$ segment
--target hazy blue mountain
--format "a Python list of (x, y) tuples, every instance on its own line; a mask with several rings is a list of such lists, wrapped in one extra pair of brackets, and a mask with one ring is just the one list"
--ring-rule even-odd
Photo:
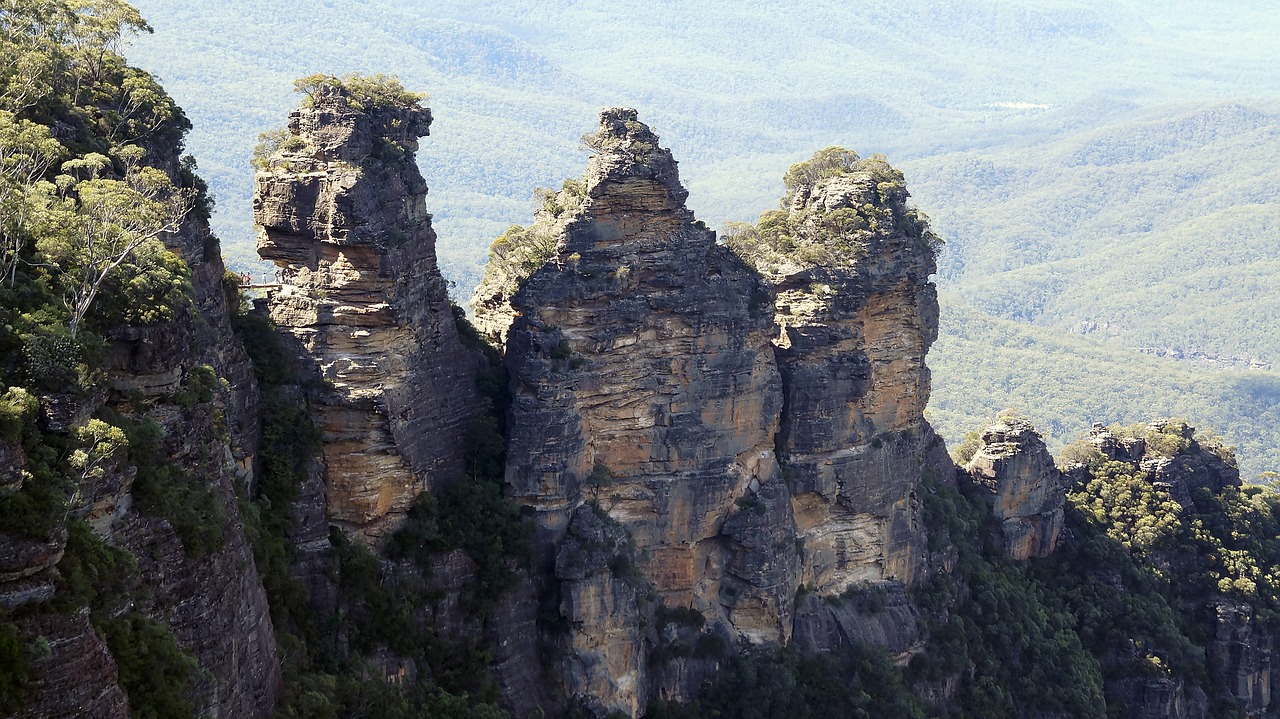
[(280, 124), (294, 101), (291, 81), (308, 73), (387, 72), (430, 94), (436, 121), (419, 157), (431, 190), (443, 266), (464, 300), (480, 277), (488, 242), (512, 223), (530, 221), (532, 189), (580, 173), (585, 156), (577, 141), (602, 105), (635, 105), (676, 154), (696, 212), (711, 225), (747, 219), (776, 204), (786, 167), (831, 143), (887, 155), (906, 172), (915, 200), (949, 244), (939, 272), (945, 295), (943, 337), (934, 353), (936, 418), (946, 434), (961, 434), (981, 417), (1013, 404), (1039, 422), (1057, 444), (1069, 439), (1095, 419), (1108, 422), (1167, 412), (1210, 424), (1241, 444), (1246, 474), (1280, 466), (1279, 376), (1245, 365), (1280, 366), (1277, 169), (1280, 152), (1280, 17), (1263, 2), (831, 2), (503, 2), (388, 0), (238, 0), (201, 4), (144, 0), (138, 4), (157, 32), (137, 40), (129, 57), (159, 74), (196, 124), (189, 143), (220, 202), (214, 224), (235, 267), (253, 262), (249, 159), (257, 134)]

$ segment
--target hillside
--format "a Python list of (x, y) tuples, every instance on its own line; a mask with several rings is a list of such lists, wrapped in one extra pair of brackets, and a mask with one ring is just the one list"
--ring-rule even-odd
[[(273, 127), (286, 108), (291, 80), (315, 72), (395, 72), (411, 88), (429, 90), (438, 119), (419, 161), (429, 182), (442, 269), (463, 301), (479, 281), (488, 243), (514, 223), (529, 223), (532, 189), (574, 175), (584, 155), (578, 143), (596, 107), (624, 103), (640, 106), (680, 155), (692, 206), (712, 226), (753, 218), (776, 201), (777, 179), (789, 164), (832, 143), (888, 155), (905, 169), (916, 202), (949, 244), (940, 261), (940, 285), (970, 308), (944, 308), (934, 408), (942, 432), (958, 437), (1009, 403), (1038, 418), (1058, 444), (1099, 421), (1116, 420), (1130, 410), (1066, 380), (1075, 355), (1052, 358), (1036, 342), (1023, 349), (1042, 371), (1002, 370), (1028, 392), (959, 394), (958, 387), (991, 386), (997, 377), (952, 351), (972, 328), (957, 323), (1000, 318), (1055, 331), (1060, 351), (1064, 333), (1088, 333), (1080, 351), (1113, 358), (1094, 382), (1140, 368), (1141, 394), (1161, 406), (1187, 406), (1181, 390), (1160, 378), (1185, 375), (1200, 386), (1273, 384), (1273, 374), (1219, 374), (1218, 370), (1275, 365), (1276, 108), (1280, 79), (1272, 38), (1280, 20), (1257, 3), (1040, 3), (867, 3), (854, 16), (836, 2), (808, 3), (803, 13), (721, 3), (684, 4), (657, 16), (640, 3), (576, 4), (551, 9), (535, 3), (433, 3), (428, 10), (409, 0), (373, 0), (302, 7), (286, 0), (254, 4), (239, 0), (214, 6), (141, 2), (157, 32), (136, 42), (129, 56), (156, 70), (196, 122), (190, 144), (220, 203), (213, 222), (234, 268), (252, 267), (248, 160), (256, 133)], [(1266, 393), (1215, 393), (1211, 423), (1240, 444), (1246, 477), (1276, 466), (1277, 429), (1259, 425), (1247, 436), (1234, 430), (1275, 410)], [(1048, 408), (1033, 401), (1040, 381), (1081, 388)], [(1193, 360), (1151, 363), (1135, 355), (1137, 349)]]

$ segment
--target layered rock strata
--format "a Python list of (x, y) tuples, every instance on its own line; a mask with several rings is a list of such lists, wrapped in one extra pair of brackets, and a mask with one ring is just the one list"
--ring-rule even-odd
[(928, 573), (927, 536), (920, 516), (919, 485), (926, 473), (945, 482), (952, 470), (942, 442), (922, 416), (930, 394), (930, 373), (923, 360), (938, 331), (937, 291), (929, 279), (936, 269), (932, 235), (909, 207), (901, 174), (879, 159), (861, 160), (844, 150), (844, 164), (792, 184), (784, 210), (763, 216), (760, 228), (781, 222), (792, 228), (786, 241), (748, 246), (729, 240), (766, 275), (777, 294), (777, 351), (786, 393), (778, 446), (791, 480), (794, 510), (804, 549), (801, 582), (821, 595), (832, 596), (867, 583), (896, 582), (910, 586)]
[[(122, 507), (110, 502), (92, 507), (87, 518), (100, 532), (113, 531), (137, 558), (142, 579), (152, 595), (148, 615), (168, 624), (180, 646), (194, 655), (201, 667), (195, 678), (197, 702), (205, 714), (214, 718), (268, 716), (273, 711), (281, 688), (280, 661), (268, 605), (240, 514), (237, 490), (252, 487), (260, 438), (258, 390), (247, 354), (232, 333), (228, 297), (223, 288), (224, 267), (219, 243), (203, 218), (193, 215), (178, 233), (166, 238), (166, 247), (186, 261), (191, 270), (194, 305), (192, 315), (155, 328), (127, 328), (116, 333), (112, 341), (110, 380), (115, 396), (140, 393), (158, 403), (149, 416), (164, 428), (164, 452), (173, 464), (205, 479), (213, 491), (222, 516), (208, 519), (220, 522), (226, 538), (218, 550), (193, 557), (166, 520), (127, 514), (124, 521), (107, 525)], [(218, 381), (210, 401), (175, 407), (173, 389), (159, 378), (176, 377), (187, 392), (199, 380), (194, 375), (211, 368)], [(171, 175), (180, 172), (176, 158), (166, 168)], [(121, 482), (128, 484), (130, 468)]]
[(1029, 421), (1019, 418), (1004, 418), (983, 431), (979, 448), (963, 469), (966, 480), (983, 491), (983, 495), (991, 503), (994, 517), (1001, 527), (1001, 545), (1016, 560), (1047, 556), (1053, 552), (1064, 524), (1065, 481), (1041, 438)]
[(417, 493), (462, 475), (464, 435), (480, 407), (474, 386), (479, 357), (462, 346), (434, 250), (435, 235), (425, 205), (427, 187), (413, 160), (419, 137), (428, 134), (431, 112), (415, 103), (396, 101), (363, 102), (340, 87), (325, 86), (289, 118), (289, 137), (255, 178), (254, 217), (260, 228), (258, 253), (281, 268), (283, 286), (270, 297), (270, 319), (296, 342), (299, 361), (318, 384), (312, 392), (313, 422), (324, 434), (325, 496), (329, 520), (371, 541), (393, 529)]
[[(954, 471), (942, 443), (922, 417), (930, 386), (924, 356), (937, 331), (937, 301), (930, 282), (934, 250), (921, 222), (904, 207), (905, 190), (886, 191), (870, 170), (806, 185), (793, 211), (824, 227), (864, 205), (882, 222), (870, 232), (836, 231), (824, 252), (866, 239), (861, 255), (830, 269), (811, 263), (761, 274), (716, 240), (687, 209), (675, 162), (632, 109), (603, 110), (585, 180), (585, 197), (570, 213), (543, 218), (552, 258), (510, 290), (507, 276), (490, 278), (474, 302), (482, 324), (505, 339), (513, 396), (506, 480), (515, 499), (535, 509), (541, 531), (540, 556), (559, 582), (561, 614), (571, 627), (561, 668), (567, 692), (591, 708), (638, 714), (652, 697), (686, 698), (700, 669), (691, 663), (664, 663), (663, 643), (682, 640), (651, 631), (656, 617), (673, 608), (695, 612), (705, 620), (704, 634), (721, 634), (737, 645), (787, 643), (794, 632), (815, 650), (837, 647), (858, 618), (832, 611), (824, 598), (880, 584), (897, 599), (879, 627), (866, 633), (906, 657), (919, 643), (919, 626), (902, 590), (931, 572), (917, 491), (926, 476), (949, 482)], [(606, 559), (581, 547), (618, 546), (625, 535), (634, 556)], [(797, 619), (794, 598), (801, 585), (817, 592)]]
[[(587, 516), (576, 510), (586, 501), (593, 501), (635, 541), (639, 569), (665, 604), (693, 608), (734, 628), (736, 634), (753, 641), (784, 641), (789, 634), (793, 585), (788, 555), (761, 561), (754, 554), (758, 529), (735, 516), (769, 505), (787, 546), (793, 546), (789, 504), (766, 498), (786, 494), (772, 450), (782, 392), (770, 342), (773, 332), (769, 294), (758, 278), (687, 211), (674, 160), (631, 109), (603, 110), (587, 174), (585, 207), (567, 227), (567, 239), (554, 260), (536, 271), (511, 300), (517, 316), (508, 333), (507, 360), (513, 392), (506, 478), (514, 498), (536, 509), (547, 541), (556, 543)], [(561, 608), (571, 623), (582, 623), (589, 638), (574, 636), (567, 674), (570, 694), (596, 695), (609, 707), (635, 713), (644, 707), (644, 647), (635, 621), (625, 631), (592, 627), (605, 603), (630, 601), (610, 571), (579, 577), (558, 561), (555, 573), (573, 584)], [(615, 616), (637, 615), (634, 609), (613, 608)]]

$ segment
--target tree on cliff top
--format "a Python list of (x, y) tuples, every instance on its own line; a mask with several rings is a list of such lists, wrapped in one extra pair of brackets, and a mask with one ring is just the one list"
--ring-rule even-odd
[[(809, 160), (792, 165), (784, 177), (785, 190), (780, 209), (762, 213), (756, 224), (729, 222), (724, 243), (751, 265), (762, 272), (783, 274), (814, 266), (849, 267), (865, 256), (874, 237), (897, 232), (919, 241), (924, 251), (936, 254), (943, 242), (928, 229), (928, 218), (908, 204), (904, 176), (880, 154), (863, 159), (856, 152), (832, 145), (819, 151)], [(856, 190), (839, 206), (831, 209), (824, 203), (810, 203), (811, 196), (820, 193), (825, 183), (840, 177), (850, 177)]]
[(369, 110), (379, 107), (392, 106), (413, 106), (428, 100), (428, 94), (406, 90), (397, 77), (380, 74), (368, 75), (357, 73), (351, 73), (340, 77), (324, 74), (315, 74), (296, 80), (294, 84), (295, 91), (306, 94), (305, 105), (312, 105), (316, 97), (326, 91), (335, 91), (345, 97), (349, 106), (354, 109)]
[[(135, 166), (131, 164), (122, 180), (95, 178), (78, 182), (70, 175), (59, 175), (55, 184), (43, 183), (44, 194), (34, 215), (38, 249), (45, 257), (57, 263), (65, 300), (70, 313), (68, 326), (73, 339), (106, 282), (119, 267), (132, 258), (148, 243), (157, 243), (163, 234), (177, 232), (191, 206), (191, 191), (174, 186), (166, 174), (155, 168)], [(87, 169), (95, 174), (109, 164), (110, 159), (100, 156), (64, 163), (64, 170)], [(140, 161), (143, 151), (138, 147), (127, 147), (116, 154), (120, 157)]]
[(856, 152), (839, 146), (830, 146), (815, 153), (809, 160), (794, 164), (788, 169), (783, 179), (786, 192), (781, 203), (783, 209), (789, 208), (792, 200), (800, 186), (811, 187), (820, 180), (841, 175), (855, 171), (861, 158)]

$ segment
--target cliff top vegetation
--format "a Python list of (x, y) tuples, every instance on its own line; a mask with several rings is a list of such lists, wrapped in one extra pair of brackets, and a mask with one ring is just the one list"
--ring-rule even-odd
[(430, 96), (426, 93), (406, 90), (398, 77), (381, 74), (349, 73), (340, 77), (326, 74), (313, 74), (294, 81), (294, 90), (305, 95), (304, 106), (313, 106), (318, 97), (333, 94), (342, 96), (353, 109), (370, 111), (381, 107), (412, 107), (427, 101)]
[(816, 152), (809, 160), (792, 165), (784, 176), (785, 191), (780, 209), (763, 212), (756, 223), (728, 223), (724, 243), (757, 269), (768, 274), (787, 274), (814, 266), (851, 267), (867, 254), (874, 239), (897, 232), (919, 242), (923, 250), (933, 256), (941, 249), (942, 240), (929, 230), (927, 217), (905, 203), (909, 195), (902, 172), (891, 166), (880, 153), (864, 159), (853, 151), (833, 145)]

